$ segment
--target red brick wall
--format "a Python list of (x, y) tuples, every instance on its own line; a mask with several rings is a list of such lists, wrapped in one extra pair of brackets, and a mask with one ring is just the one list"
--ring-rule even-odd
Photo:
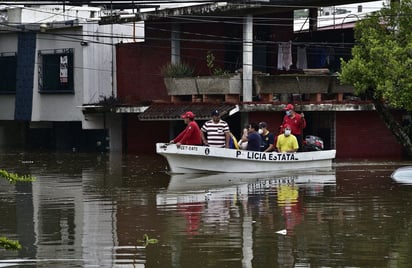
[(169, 121), (140, 121), (136, 114), (131, 114), (127, 116), (126, 135), (127, 153), (136, 153), (151, 154), (155, 154), (155, 144), (158, 142), (166, 142), (170, 141), (169, 134)]
[[(154, 31), (146, 28), (148, 38), (145, 42), (139, 43), (119, 44), (116, 49), (117, 57), (117, 74), (118, 98), (125, 103), (132, 104), (155, 100), (169, 100), (170, 98), (164, 85), (161, 73), (161, 67), (170, 61), (170, 31)], [(150, 38), (154, 35), (157, 38)]]
[(362, 111), (358, 112), (336, 112), (336, 141), (337, 157), (338, 159), (357, 158), (384, 158), (388, 159), (393, 158), (402, 158), (402, 148), (390, 131), (383, 122), (375, 111)]
[[(402, 159), (402, 148), (397, 142), (392, 134), (374, 111), (363, 111), (361, 112), (336, 112), (336, 141), (337, 159), (362, 158), (379, 159)], [(139, 121), (136, 114), (127, 115), (126, 133), (127, 153), (141, 153), (148, 154), (155, 153), (155, 142), (166, 142), (170, 140), (169, 131), (169, 121)], [(249, 114), (249, 121), (258, 123), (264, 121), (268, 124), (269, 130), (277, 134), (278, 129), (284, 114), (280, 112), (276, 113), (257, 112)]]
[(271, 113), (265, 112), (255, 112), (249, 114), (249, 122), (253, 122), (257, 123), (262, 122), (266, 122), (268, 126), (268, 130), (276, 135), (280, 134), (279, 133), (279, 128), (282, 123), (283, 118), (284, 114), (283, 112), (269, 112)]
[[(161, 75), (161, 68), (171, 60), (171, 52), (170, 41), (171, 35), (169, 25), (155, 25), (156, 29), (148, 23), (146, 30), (146, 42), (127, 44), (119, 44), (116, 49), (117, 57), (117, 74), (118, 98), (124, 102), (134, 104), (156, 100), (170, 100)], [(216, 67), (224, 68), (224, 46), (222, 42), (197, 42), (200, 40), (212, 40), (225, 35), (224, 27), (212, 27), (208, 24), (194, 25), (189, 24), (182, 26), (181, 57), (181, 61), (186, 63), (193, 67), (196, 75), (206, 75), (210, 73), (206, 63), (206, 57), (208, 50), (212, 51), (216, 59), (214, 63)]]
[[(161, 75), (161, 68), (171, 60), (171, 27), (169, 22), (160, 23), (145, 22), (145, 42), (118, 44), (116, 48), (118, 98), (124, 103), (134, 104), (156, 100), (170, 100)], [(210, 71), (207, 66), (206, 56), (208, 51), (212, 52), (215, 57), (214, 66), (225, 70), (225, 49), (231, 50), (235, 49), (231, 45), (236, 44), (237, 50), (226, 52), (235, 56), (237, 63), (241, 68), (242, 58), (242, 44), (243, 32), (242, 19), (238, 24), (216, 23), (181, 23), (181, 61), (190, 64), (195, 70), (195, 75), (209, 75)], [(293, 37), (291, 27), (273, 27), (261, 38), (268, 38), (272, 40), (289, 40)], [(268, 48), (268, 64), (274, 69), (276, 58), (274, 54), (277, 46), (273, 45)], [(283, 14), (276, 14), (277, 17), (282, 15), (286, 18), (290, 18), (292, 14), (288, 12)], [(262, 31), (259, 26), (255, 26), (255, 31)], [(234, 66), (236, 62), (231, 62)]]
[(215, 58), (214, 62), (214, 67), (224, 69), (225, 44), (227, 41), (228, 32), (236, 34), (233, 38), (229, 38), (230, 41), (237, 40), (242, 37), (242, 31), (237, 30), (242, 26), (232, 24), (229, 28), (227, 24), (219, 23), (204, 23), (200, 24), (197, 23), (193, 24), (184, 24), (180, 27), (182, 32), (181, 37), (183, 41), (181, 41), (181, 54), (182, 60), (195, 68), (195, 75), (209, 75), (210, 71), (208, 67), (206, 58), (208, 51), (212, 52)]

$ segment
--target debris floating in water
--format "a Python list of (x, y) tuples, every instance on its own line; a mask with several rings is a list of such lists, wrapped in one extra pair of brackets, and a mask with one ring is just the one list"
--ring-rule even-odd
[(286, 235), (287, 234), (287, 230), (285, 229), (281, 230), (280, 230), (276, 232), (277, 234)]

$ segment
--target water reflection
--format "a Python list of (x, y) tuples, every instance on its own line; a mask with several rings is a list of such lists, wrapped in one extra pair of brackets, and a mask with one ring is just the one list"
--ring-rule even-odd
[[(256, 226), (263, 226), (270, 229), (270, 233), (264, 235), (274, 235), (276, 230), (282, 229), (286, 232), (277, 232), (289, 236), (294, 234), (294, 229), (302, 220), (304, 216), (303, 199), (299, 192), (305, 191), (308, 195), (314, 196), (323, 193), (325, 187), (333, 190), (336, 185), (335, 171), (318, 171), (314, 173), (289, 173), (289, 175), (281, 174), (225, 174), (203, 175), (184, 174), (172, 175), (168, 188), (157, 195), (157, 205), (160, 210), (171, 211), (178, 211), (185, 223), (185, 233), (193, 241), (198, 236), (222, 234), (225, 238), (226, 244), (231, 240), (232, 251), (237, 251), (238, 256), (242, 256), (241, 261), (243, 267), (253, 267), (252, 260), (256, 257), (253, 249), (257, 247), (254, 242)], [(283, 267), (293, 264), (293, 248), (289, 238), (279, 238), (277, 264)], [(216, 247), (216, 240), (202, 242), (201, 247), (216, 248), (216, 253), (223, 250)], [(179, 267), (183, 264), (175, 257), (175, 266)], [(180, 256), (181, 252), (176, 252), (176, 256)], [(184, 245), (179, 245), (175, 248), (180, 248)]]
[[(382, 267), (401, 267), (412, 263), (412, 239), (412, 186), (397, 183), (389, 177), (396, 168), (409, 163), (369, 163), (337, 163), (332, 171), (315, 170), (311, 172), (272, 174), (211, 174), (202, 176), (182, 175), (169, 175), (165, 172), (167, 165), (163, 158), (157, 156), (23, 153), (0, 153), (0, 168), (37, 177), (37, 182), (12, 185), (0, 179), (0, 235), (19, 240), (24, 249), (17, 252), (0, 250), (0, 266), (27, 267), (277, 267), (317, 267), (321, 266)], [(144, 243), (145, 236), (158, 239), (158, 243)]]

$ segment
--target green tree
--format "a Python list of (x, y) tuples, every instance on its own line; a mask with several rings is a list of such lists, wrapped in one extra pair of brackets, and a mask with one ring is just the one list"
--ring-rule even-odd
[(390, 109), (402, 109), (408, 112), (412, 112), (412, 0), (393, 1), (393, 2), (379, 11), (358, 22), (355, 28), (355, 35), (356, 43), (352, 50), (352, 59), (346, 62), (342, 60), (342, 70), (340, 74), (340, 79), (342, 83), (354, 85), (356, 95), (363, 94), (372, 100), (378, 113), (400, 143), (408, 157), (412, 159), (412, 145), (410, 135), (410, 125), (402, 126), (394, 117)]

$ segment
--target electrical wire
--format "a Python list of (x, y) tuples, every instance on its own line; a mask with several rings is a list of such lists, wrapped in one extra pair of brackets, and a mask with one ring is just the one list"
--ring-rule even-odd
[[(96, 34), (91, 35), (81, 34), (76, 36), (72, 34), (55, 34), (56, 36), (60, 35), (60, 36), (73, 39), (73, 42), (81, 40), (78, 38), (80, 37), (85, 38), (83, 37), (104, 38), (104, 37), (111, 38), (119, 38), (119, 36), (113, 35), (94, 35)], [(242, 38), (238, 38), (234, 39), (233, 37), (223, 36), (214, 36), (215, 38), (232, 39), (234, 40), (230, 41), (235, 43), (238, 42), (242, 42)], [(221, 42), (219, 43), (223, 42), (219, 40), (205, 39), (206, 40), (201, 40), (201, 42), (205, 42), (214, 43)], [(86, 40), (86, 41), (91, 42), (95, 42), (96, 44), (113, 45), (112, 43), (108, 43), (90, 40)], [(263, 41), (260, 41), (261, 42), (265, 42), (269, 44), (275, 44), (280, 42)], [(191, 32), (184, 32), (184, 34), (198, 34), (196, 35), (201, 36), (203, 35)], [(160, 41), (170, 41), (170, 39), (166, 38), (161, 39), (161, 38), (157, 39)], [(179, 39), (182, 41), (188, 41), (193, 42), (193, 40), (189, 39)], [(146, 40), (154, 40), (157, 38), (146, 38)], [(299, 44), (310, 44), (307, 42), (299, 42)], [(186, 49), (200, 49), (198, 48), (192, 47), (194, 48), (183, 48)], [(316, 45), (316, 43), (311, 41), (312, 45)], [(337, 45), (342, 46), (342, 43), (337, 43)], [(60, 39), (48, 39), (51, 40), (55, 40), (56, 41)], [(211, 35), (204, 35), (202, 36), (206, 36), (211, 37)], [(259, 41), (255, 41), (254, 41), (257, 45)], [(223, 44), (227, 44), (227, 41), (223, 43)], [(274, 19), (272, 18), (264, 18), (267, 19)], [(285, 19), (283, 18), (278, 18), (281, 19)], [(221, 21), (217, 22), (221, 23)], [(165, 47), (163, 48), (167, 48), (169, 47)], [(169, 31), (170, 33), (170, 30), (166, 30)], [(44, 38), (43, 38), (43, 39), (48, 40)], [(155, 29), (158, 30), (160, 29)], [(68, 40), (63, 40), (66, 41)], [(331, 45), (333, 44), (328, 44)]]

